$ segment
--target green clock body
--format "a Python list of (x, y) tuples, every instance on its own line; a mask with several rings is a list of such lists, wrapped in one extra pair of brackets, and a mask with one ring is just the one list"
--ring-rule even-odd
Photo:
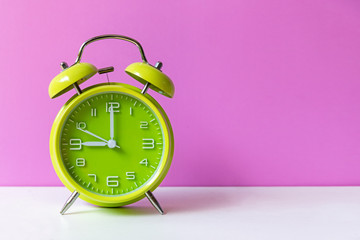
[(50, 151), (54, 167), (61, 180), (71, 191), (75, 190), (80, 193), (80, 197), (89, 202), (102, 206), (120, 206), (132, 203), (144, 197), (145, 192), (154, 190), (161, 182), (165, 176), (170, 166), (173, 153), (173, 137), (171, 125), (165, 113), (158, 103), (147, 94), (141, 94), (139, 89), (129, 85), (116, 83), (96, 85), (84, 90), (81, 95), (73, 97), (66, 103), (57, 116), (52, 129), (50, 141)]

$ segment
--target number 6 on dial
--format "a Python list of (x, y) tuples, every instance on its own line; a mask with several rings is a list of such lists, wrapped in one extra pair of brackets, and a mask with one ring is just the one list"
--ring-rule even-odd
[(107, 179), (107, 186), (112, 187), (118, 187), (119, 185), (118, 176), (108, 176)]

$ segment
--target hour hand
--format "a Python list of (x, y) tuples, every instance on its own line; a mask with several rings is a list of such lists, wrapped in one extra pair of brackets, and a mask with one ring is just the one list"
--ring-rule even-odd
[(85, 146), (106, 146), (108, 145), (107, 142), (101, 142), (93, 141), (89, 141), (87, 142), (82, 142), (81, 144)]

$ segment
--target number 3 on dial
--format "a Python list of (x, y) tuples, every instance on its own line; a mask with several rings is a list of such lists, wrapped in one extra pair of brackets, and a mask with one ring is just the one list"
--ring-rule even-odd
[(143, 147), (141, 148), (146, 149), (154, 149), (155, 144), (155, 140), (150, 138), (144, 138), (142, 139), (143, 141)]

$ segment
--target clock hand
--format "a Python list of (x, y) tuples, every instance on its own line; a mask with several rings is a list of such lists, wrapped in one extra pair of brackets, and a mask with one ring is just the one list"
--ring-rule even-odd
[(82, 128), (77, 128), (77, 129), (86, 133), (90, 135), (103, 141), (107, 143), (108, 141), (98, 136), (93, 133), (90, 132), (86, 130), (80, 129)]
[(105, 142), (98, 142), (94, 141), (90, 141), (88, 142), (82, 142), (81, 144), (85, 146), (107, 146), (107, 143)]
[(110, 111), (110, 136), (111, 140), (114, 140), (114, 110), (112, 105), (111, 104)]
[[(109, 141), (106, 140), (98, 136), (93, 133), (92, 133), (87, 130), (81, 129), (82, 128), (77, 128), (77, 129), (90, 135), (101, 140), (106, 143), (109, 144)], [(111, 141), (111, 144), (109, 145), (112, 145), (108, 147), (112, 148), (114, 147), (121, 148), (117, 145), (113, 143), (116, 141), (113, 140), (109, 140)]]

